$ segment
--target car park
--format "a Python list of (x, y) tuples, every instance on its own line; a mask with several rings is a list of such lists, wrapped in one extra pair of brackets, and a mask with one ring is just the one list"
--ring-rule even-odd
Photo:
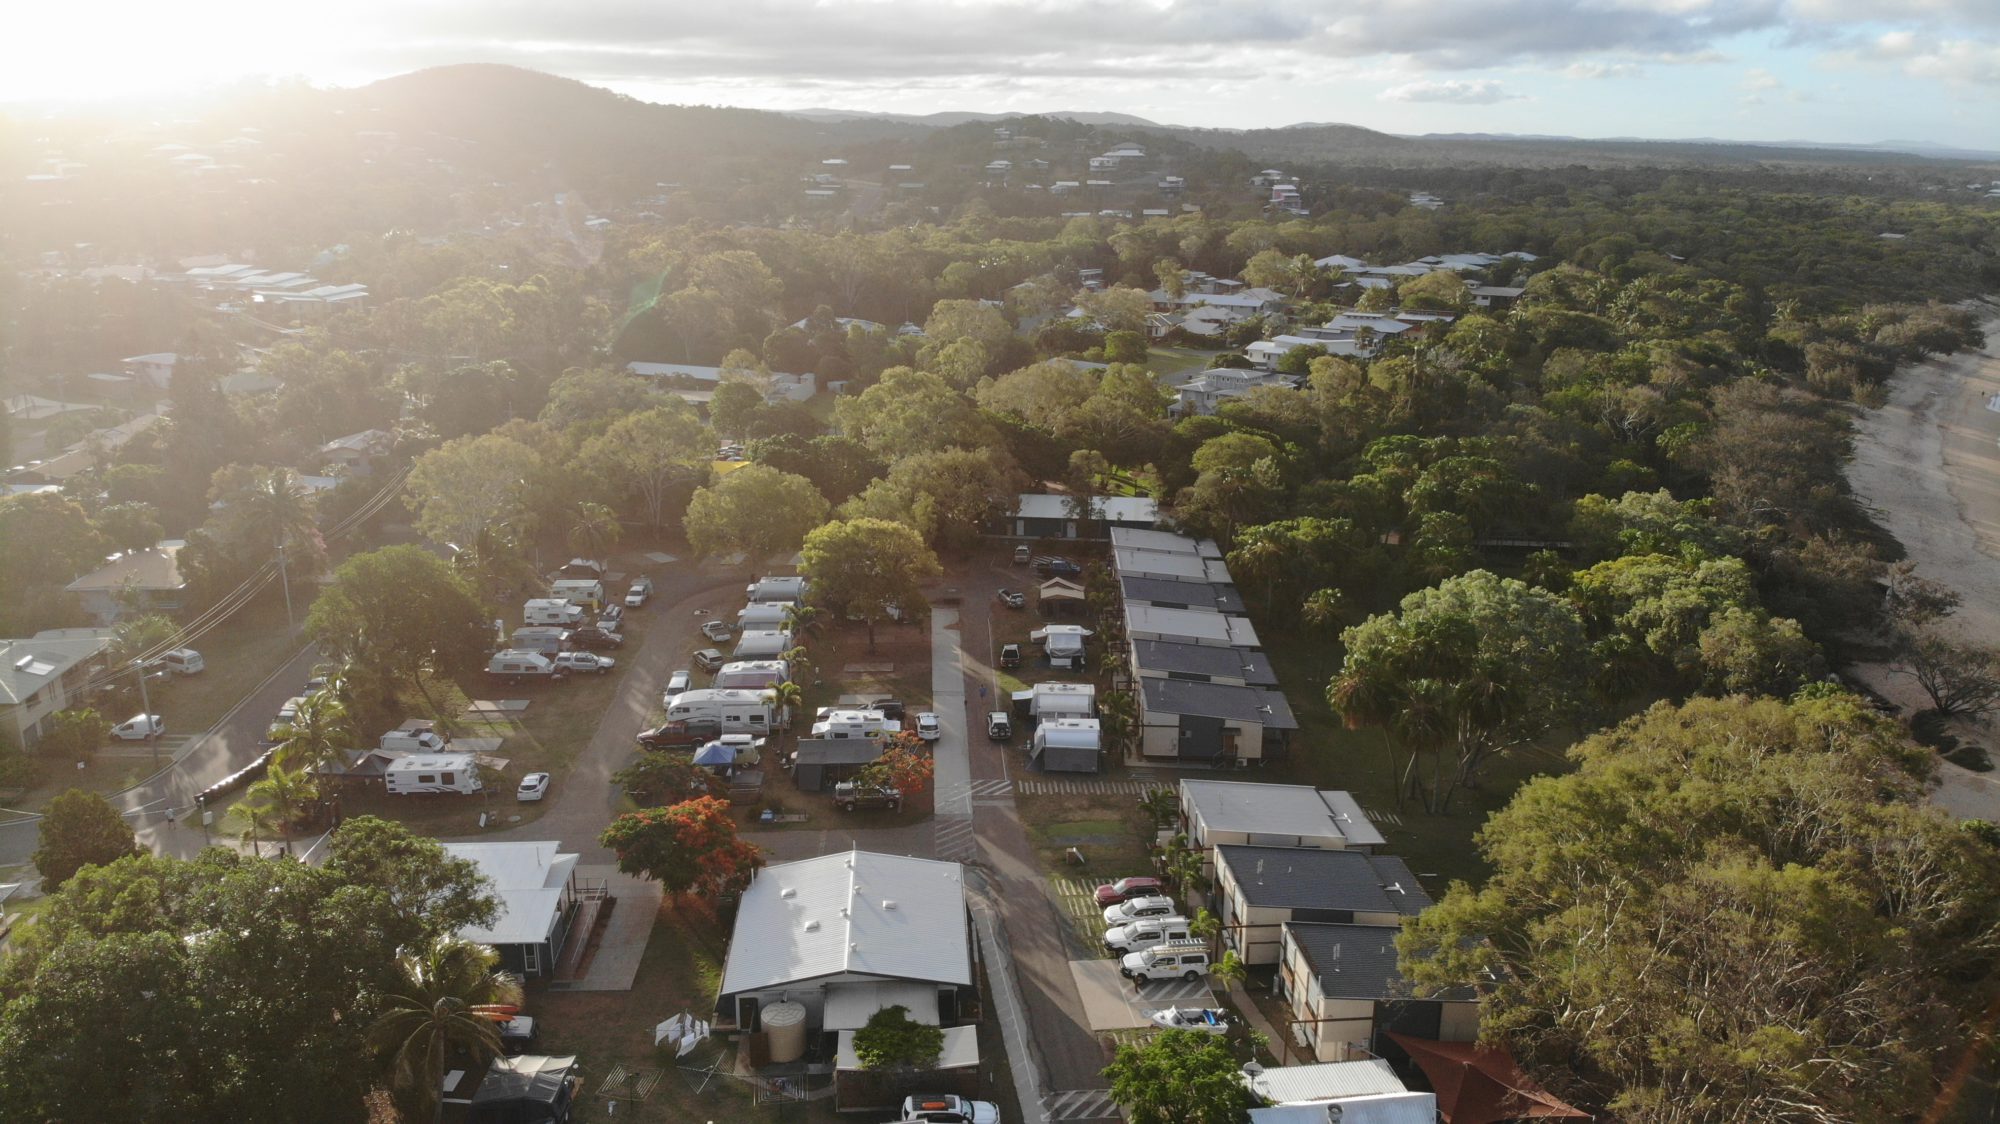
[(1164, 896), (1147, 896), (1124, 901), (1104, 909), (1102, 915), (1106, 925), (1115, 926), (1150, 917), (1163, 917), (1175, 915), (1178, 909), (1172, 900)]
[(1100, 907), (1113, 905), (1140, 897), (1159, 896), (1163, 894), (1162, 882), (1157, 878), (1145, 876), (1133, 876), (1120, 879), (1112, 883), (1100, 885), (1095, 888), (1095, 902)]
[(987, 732), (990, 740), (1003, 742), (1011, 740), (1012, 734), (1011, 717), (1005, 712), (994, 711), (987, 715)]
[(992, 1102), (971, 1100), (952, 1094), (921, 1094), (905, 1098), (901, 1107), (902, 1117), (898, 1124), (999, 1124), (1000, 1116), (998, 1105)]
[(1140, 951), (1165, 943), (1193, 939), (1186, 917), (1172, 916), (1143, 919), (1107, 929), (1102, 941), (1107, 949), (1121, 954)]
[(1021, 664), (1022, 658), (1021, 646), (1017, 643), (1010, 643), (1002, 646), (999, 656), (999, 663), (1001, 668), (1006, 669), (1018, 668)]
[(542, 800), (548, 791), (552, 775), (546, 772), (535, 772), (525, 775), (517, 788), (517, 802), (533, 802)]
[(1205, 941), (1191, 940), (1164, 944), (1122, 956), (1120, 963), (1120, 974), (1141, 984), (1149, 980), (1182, 979), (1188, 981), (1196, 980), (1208, 972), (1210, 964), (1209, 950)]
[(719, 643), (729, 641), (733, 635), (731, 627), (728, 623), (721, 620), (709, 620), (701, 626), (702, 635), (708, 639)]
[(700, 650), (694, 654), (693, 661), (701, 670), (713, 672), (728, 662), (726, 655), (716, 649), (710, 648)]
[(691, 688), (691, 672), (685, 668), (672, 672), (665, 688), (665, 696), (669, 698)]
[(624, 639), (619, 633), (596, 626), (585, 626), (570, 631), (567, 639), (571, 647), (584, 650), (611, 649), (622, 647)]
[(645, 577), (640, 577), (633, 580), (623, 599), (624, 606), (631, 608), (636, 608), (644, 606), (651, 596), (653, 588), (651, 580)]
[(1026, 605), (1026, 598), (1023, 592), (1011, 589), (1003, 588), (997, 591), (998, 600), (1006, 607), (1012, 609), (1023, 609)]
[(564, 651), (553, 656), (553, 665), (560, 671), (603, 674), (613, 669), (617, 663), (614, 659), (586, 651)]
[(110, 736), (123, 740), (143, 740), (149, 737), (164, 734), (164, 721), (161, 716), (141, 714), (129, 719), (112, 728)]
[(938, 714), (931, 712), (919, 712), (916, 717), (916, 734), (922, 740), (928, 742), (937, 741), (941, 736), (941, 720)]

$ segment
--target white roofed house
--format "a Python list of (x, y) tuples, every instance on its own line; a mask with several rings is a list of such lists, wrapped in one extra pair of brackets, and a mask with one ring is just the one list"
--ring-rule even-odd
[(120, 361), (126, 373), (156, 389), (165, 390), (170, 388), (173, 373), (178, 357), (176, 353), (154, 353), (126, 358)]
[(152, 548), (115, 555), (104, 566), (69, 583), (65, 588), (67, 592), (77, 595), (81, 608), (103, 625), (109, 625), (129, 611), (171, 613), (183, 607), (187, 582), (178, 569), (178, 555), (185, 545), (185, 540), (163, 540)]
[(42, 737), (44, 720), (78, 701), (77, 693), (103, 663), (112, 633), (98, 629), (59, 629), (39, 632), (33, 638), (0, 640), (0, 731), (22, 749), (32, 749)]
[[(1214, 415), (1224, 403), (1243, 396), (1260, 387), (1274, 387), (1287, 390), (1297, 389), (1299, 380), (1294, 376), (1276, 373), (1266, 369), (1212, 368), (1174, 389), (1176, 400), (1170, 411), (1178, 417)], [(1258, 352), (1258, 348), (1272, 346), (1270, 341), (1259, 341), (1246, 350), (1254, 362), (1262, 360), (1266, 368), (1294, 344), (1278, 345), (1277, 353), (1266, 358)], [(1302, 340), (1301, 343), (1322, 343)]]
[(492, 924), (464, 927), (457, 936), (493, 947), (499, 953), (502, 967), (530, 979), (552, 975), (573, 933), (581, 898), (576, 872), (578, 855), (561, 852), (558, 841), (522, 842), (446, 843), (443, 848), (453, 857), (472, 861), (490, 882), (499, 907)]

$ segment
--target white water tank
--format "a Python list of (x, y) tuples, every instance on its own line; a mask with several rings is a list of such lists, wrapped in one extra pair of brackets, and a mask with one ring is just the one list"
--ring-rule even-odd
[(798, 1060), (805, 1053), (807, 1009), (802, 1004), (790, 1001), (784, 1001), (766, 1006), (761, 1014), (763, 1028), (768, 1038), (770, 1062), (774, 1064), (790, 1063)]

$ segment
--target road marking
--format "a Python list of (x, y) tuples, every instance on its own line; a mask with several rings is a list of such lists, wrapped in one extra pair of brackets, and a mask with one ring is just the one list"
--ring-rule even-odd
[(1035, 780), (1022, 779), (1016, 783), (1016, 791), (1022, 795), (1104, 795), (1125, 794), (1142, 795), (1152, 788), (1160, 786), (1152, 782), (1123, 780)]
[(1048, 1120), (1058, 1121), (1115, 1120), (1122, 1119), (1122, 1114), (1113, 1101), (1108, 1090), (1073, 1090), (1048, 1094), (1042, 1100), (1042, 1106)]
[(970, 781), (970, 788), (973, 796), (1011, 796), (1013, 792), (1013, 782), (1005, 779), (985, 779)]
[(980, 855), (971, 817), (967, 816), (940, 816), (934, 822), (934, 856), (942, 860), (963, 862), (977, 859)]

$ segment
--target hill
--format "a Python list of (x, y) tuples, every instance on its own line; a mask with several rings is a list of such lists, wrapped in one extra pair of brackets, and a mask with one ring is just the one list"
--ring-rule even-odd
[(887, 121), (933, 127), (948, 127), (977, 122), (999, 122), (1029, 116), (1067, 120), (1086, 125), (1171, 128), (1138, 116), (1115, 112), (1054, 110), (1030, 114), (993, 112), (947, 111), (918, 115), (822, 108), (785, 111), (785, 115), (817, 121)]

